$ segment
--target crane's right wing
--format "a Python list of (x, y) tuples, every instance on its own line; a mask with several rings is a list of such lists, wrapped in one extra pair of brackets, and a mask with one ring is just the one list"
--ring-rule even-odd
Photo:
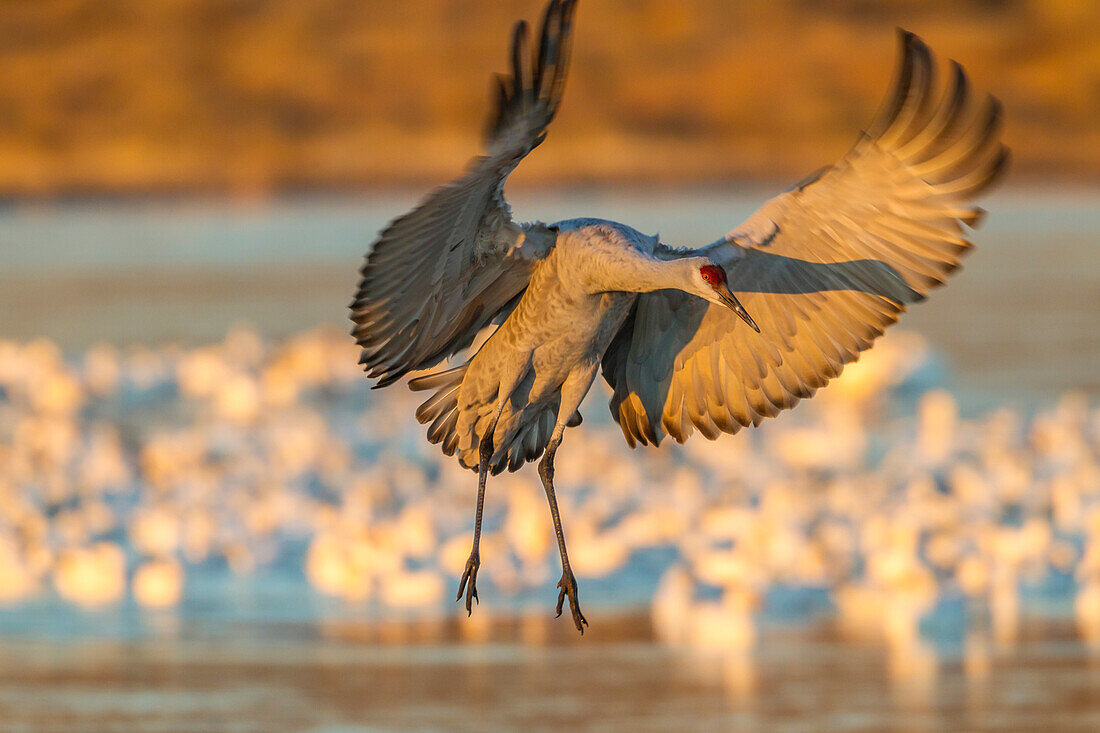
[(391, 222), (374, 244), (362, 268), (359, 289), (350, 307), (355, 327), (352, 332), (362, 349), (360, 363), (384, 387), (410, 371), (429, 367), (469, 345), (479, 331), (510, 306), (526, 288), (532, 268), (552, 247), (557, 233), (543, 226), (521, 227), (513, 221), (502, 192), (507, 177), (520, 161), (545, 139), (546, 129), (560, 105), (569, 58), (572, 18), (577, 0), (552, 0), (547, 7), (538, 48), (528, 55), (526, 22), (517, 23), (513, 36), (511, 77), (497, 76), (497, 100), (487, 128), (485, 155), (473, 159), (465, 175), (429, 195), (413, 211)]
[(666, 433), (683, 442), (695, 428), (710, 438), (757, 423), (813, 394), (895, 322), (907, 304), (921, 299), (952, 272), (970, 247), (964, 226), (976, 227), (982, 212), (969, 201), (992, 183), (1004, 169), (1009, 155), (1000, 138), (1001, 107), (992, 97), (976, 109), (969, 106), (966, 77), (956, 64), (948, 90), (936, 105), (931, 53), (916, 35), (901, 32), (901, 61), (895, 86), (875, 123), (839, 162), (771, 200), (728, 236), (699, 251), (664, 252), (667, 257), (705, 254), (726, 268), (730, 287), (762, 330), (757, 335), (728, 309), (676, 290), (643, 294), (604, 357), (602, 373), (615, 391), (610, 406), (629, 443), (658, 443)]

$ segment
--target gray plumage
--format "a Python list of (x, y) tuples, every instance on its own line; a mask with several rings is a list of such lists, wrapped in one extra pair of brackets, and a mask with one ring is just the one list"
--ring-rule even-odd
[[(544, 455), (543, 478), (557, 523), (552, 487), (552, 458), (565, 428), (580, 423), (579, 407), (599, 370), (614, 391), (610, 407), (628, 442), (658, 445), (666, 434), (682, 442), (696, 429), (710, 439), (756, 424), (814, 394), (896, 320), (908, 304), (922, 299), (952, 272), (971, 245), (965, 233), (977, 225), (983, 212), (969, 202), (1004, 171), (1009, 154), (1000, 141), (1001, 107), (992, 97), (974, 106), (963, 69), (953, 62), (946, 91), (938, 95), (931, 54), (919, 37), (900, 31), (901, 60), (894, 85), (875, 121), (841, 160), (771, 200), (725, 237), (702, 249), (671, 248), (620, 223), (578, 218), (553, 225), (515, 223), (502, 194), (506, 177), (541, 140), (561, 101), (575, 1), (551, 1), (538, 48), (527, 62), (526, 24), (518, 25), (513, 39), (513, 77), (498, 80), (498, 102), (490, 119), (485, 155), (474, 160), (467, 173), (388, 226), (367, 257), (352, 315), (365, 369), (382, 387), (411, 372), (428, 368), (470, 346), (485, 329), (495, 328), (466, 364), (410, 380), (411, 389), (433, 392), (416, 413), (432, 440), (468, 467), (481, 470), (478, 529), (485, 471), (513, 470)], [(559, 525), (565, 595), (571, 577)], [(570, 599), (577, 628), (582, 628), (574, 592)]]

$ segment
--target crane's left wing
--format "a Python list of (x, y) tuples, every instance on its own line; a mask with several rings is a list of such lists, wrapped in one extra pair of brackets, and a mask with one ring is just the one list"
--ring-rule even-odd
[(666, 433), (683, 442), (696, 427), (710, 439), (762, 421), (814, 393), (896, 321), (906, 304), (921, 299), (955, 269), (970, 246), (962, 226), (976, 227), (982, 211), (967, 201), (993, 182), (1006, 165), (1007, 151), (1000, 142), (1000, 105), (991, 97), (974, 112), (968, 109), (968, 82), (960, 67), (953, 63), (951, 84), (938, 105), (934, 102), (932, 54), (916, 36), (901, 32), (901, 64), (894, 87), (876, 121), (841, 161), (770, 201), (727, 237), (699, 251), (664, 251), (666, 257), (706, 254), (727, 269), (730, 287), (762, 330), (757, 335), (728, 310), (677, 290), (643, 294), (604, 357), (602, 372), (614, 391), (610, 407), (629, 443), (659, 443)]
[(390, 223), (374, 244), (362, 268), (359, 288), (352, 305), (353, 334), (362, 348), (360, 362), (381, 387), (393, 382), (410, 371), (430, 367), (469, 345), (480, 330), (515, 303), (526, 288), (534, 265), (554, 244), (556, 232), (540, 225), (520, 226), (513, 221), (502, 191), (507, 177), (526, 155), (541, 143), (561, 101), (568, 63), (574, 0), (551, 0), (547, 8), (538, 48), (528, 55), (526, 22), (515, 27), (512, 49), (513, 76), (496, 78), (497, 100), (487, 128), (485, 155), (475, 158), (464, 176), (430, 194), (414, 210)]

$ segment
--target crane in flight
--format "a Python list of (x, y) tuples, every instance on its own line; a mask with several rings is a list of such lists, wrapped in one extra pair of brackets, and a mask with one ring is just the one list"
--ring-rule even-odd
[(554, 459), (566, 429), (581, 423), (580, 404), (600, 371), (614, 392), (609, 405), (629, 444), (658, 445), (666, 435), (683, 443), (695, 429), (710, 439), (754, 425), (814, 394), (872, 343), (905, 309), (944, 281), (972, 245), (966, 238), (985, 212), (969, 202), (1004, 171), (1009, 153), (1000, 141), (1001, 105), (991, 96), (975, 104), (963, 68), (952, 62), (943, 94), (938, 93), (931, 52), (916, 35), (899, 30), (900, 60), (894, 83), (874, 122), (841, 159), (767, 202), (748, 220), (710, 245), (695, 249), (671, 247), (624, 224), (584, 217), (551, 224), (515, 222), (502, 193), (507, 176), (542, 141), (563, 97), (576, 0), (550, 0), (536, 48), (529, 49), (528, 25), (520, 21), (513, 32), (511, 77), (500, 76), (482, 156), (474, 158), (463, 176), (428, 195), (415, 209), (389, 223), (367, 255), (351, 312), (361, 363), (380, 388), (468, 349), (483, 329), (495, 329), (466, 363), (410, 380), (409, 388), (432, 393), (415, 413), (430, 441), (479, 475), (472, 548), (456, 595), (471, 613), (480, 561), (479, 544), (487, 476), (537, 459), (562, 562), (557, 615), (567, 599), (575, 626), (582, 633), (587, 622), (581, 611), (554, 490)]

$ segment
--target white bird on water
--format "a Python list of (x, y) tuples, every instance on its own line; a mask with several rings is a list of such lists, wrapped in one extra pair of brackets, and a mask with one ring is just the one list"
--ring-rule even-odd
[(875, 121), (838, 163), (813, 174), (767, 203), (738, 228), (703, 249), (672, 248), (621, 223), (587, 218), (548, 224), (514, 222), (502, 192), (507, 175), (542, 141), (559, 105), (566, 77), (575, 0), (551, 0), (546, 11), (538, 48), (529, 54), (526, 22), (517, 23), (512, 40), (512, 76), (502, 77), (483, 155), (474, 159), (463, 176), (430, 194), (418, 207), (388, 225), (367, 256), (351, 315), (364, 367), (380, 388), (412, 371), (427, 369), (470, 346), (481, 330), (496, 327), (466, 364), (411, 380), (409, 387), (434, 393), (416, 412), (430, 441), (479, 474), (473, 545), (457, 595), (473, 610), (486, 476), (538, 459), (562, 562), (557, 614), (568, 599), (576, 629), (585, 627), (554, 491), (554, 458), (566, 428), (580, 424), (579, 406), (600, 370), (614, 392), (609, 406), (629, 444), (658, 444), (666, 434), (682, 442), (696, 429), (711, 439), (773, 416), (823, 387), (917, 300), (943, 281), (970, 247), (964, 227), (976, 227), (983, 210), (967, 203), (1004, 171), (1009, 154), (1000, 141), (1001, 107), (993, 97), (973, 106), (966, 76), (953, 62), (947, 88), (937, 101), (932, 56), (922, 40), (900, 30), (901, 58), (895, 83)]

